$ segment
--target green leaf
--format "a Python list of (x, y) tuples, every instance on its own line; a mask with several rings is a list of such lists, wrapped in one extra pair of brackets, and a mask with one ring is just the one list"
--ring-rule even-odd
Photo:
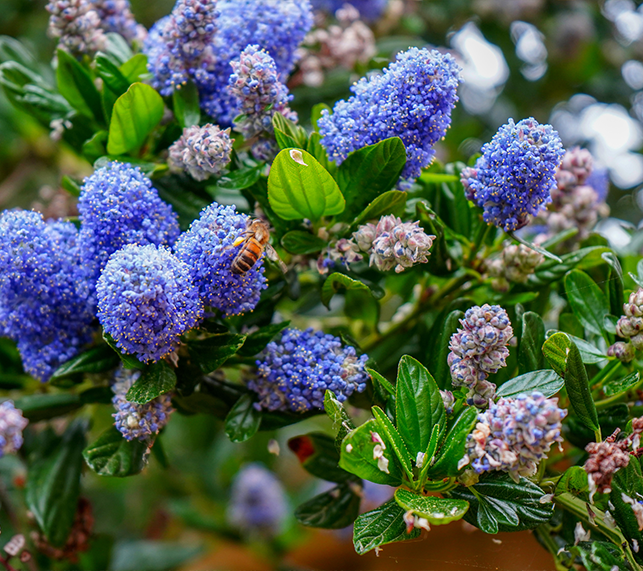
[(466, 407), (458, 416), (448, 429), (443, 445), (440, 449), (435, 462), (428, 470), (427, 475), (429, 479), (436, 480), (446, 477), (452, 477), (457, 475), (462, 470), (458, 468), (459, 461), (465, 456), (467, 437), (476, 425), (478, 411), (473, 407)]
[(354, 424), (349, 416), (346, 412), (341, 402), (338, 401), (332, 391), (326, 390), (324, 401), (324, 410), (333, 423), (333, 430), (337, 431), (335, 442), (336, 447), (340, 448), (342, 441), (349, 432), (355, 428)]
[(328, 529), (342, 529), (353, 523), (358, 516), (361, 497), (355, 493), (349, 484), (341, 484), (328, 491), (314, 497), (297, 508), (294, 513), (296, 519), (305, 526)]
[(51, 379), (55, 379), (60, 378), (78, 373), (98, 373), (108, 371), (115, 368), (120, 362), (119, 358), (109, 346), (105, 345), (90, 349), (69, 360), (62, 365), (52, 374)]
[(101, 130), (97, 132), (90, 138), (85, 141), (82, 146), (82, 155), (90, 162), (94, 162), (106, 154), (106, 150), (105, 146), (108, 136), (108, 132), (105, 130)]
[(610, 269), (607, 281), (607, 291), (609, 299), (609, 305), (611, 313), (615, 315), (620, 315), (622, 311), (624, 292), (623, 271), (617, 256), (614, 252), (606, 252), (600, 257), (609, 265)]
[(621, 550), (613, 544), (602, 541), (593, 541), (591, 542), (581, 542), (574, 546), (567, 547), (566, 550), (577, 552), (586, 571), (629, 571), (631, 567), (624, 562)]
[(125, 368), (130, 369), (143, 369), (145, 365), (134, 356), (122, 353), (111, 336), (103, 331), (103, 337), (104, 341), (108, 344), (117, 355), (119, 357)]
[(188, 560), (192, 559), (198, 555), (202, 549), (198, 544), (190, 545), (185, 541), (177, 541), (173, 542), (165, 541), (139, 540), (121, 540), (114, 546), (112, 559), (109, 567), (110, 571), (171, 571), (183, 566), (189, 565)]
[(450, 183), (457, 182), (461, 179), (458, 175), (452, 174), (439, 173), (423, 171), (420, 177), (420, 180), (425, 183), (429, 184)]
[(102, 78), (105, 84), (114, 94), (117, 97), (126, 92), (130, 84), (130, 83), (116, 64), (105, 55), (99, 52), (95, 58), (96, 68), (100, 77)]
[(174, 113), (179, 124), (183, 129), (194, 125), (198, 125), (201, 117), (200, 110), (199, 95), (196, 86), (192, 81), (188, 81), (185, 85), (177, 86), (173, 93), (173, 105)]
[(58, 65), (56, 71), (56, 77), (59, 92), (70, 104), (73, 108), (83, 115), (100, 122), (103, 118), (102, 108), (100, 96), (88, 72), (74, 57), (62, 49), (57, 49), (57, 55)]
[(71, 195), (75, 197), (80, 196), (81, 190), (81, 186), (79, 182), (75, 180), (71, 177), (67, 175), (63, 175), (61, 182), (61, 186)]
[(120, 96), (114, 105), (110, 123), (107, 150), (110, 155), (119, 155), (135, 151), (141, 147), (147, 137), (162, 119), (164, 107), (162, 98), (151, 86), (141, 83), (133, 83), (126, 92)]
[(419, 452), (425, 452), (431, 436), (431, 431), (435, 425), (439, 425), (441, 432), (446, 422), (446, 414), (443, 402), (438, 388), (433, 378), (429, 372), (421, 363), (409, 356), (403, 356), (399, 362), (396, 386), (396, 415), (398, 426), (398, 430), (413, 457)]
[(562, 263), (561, 259), (544, 248), (539, 246), (524, 239), (519, 235), (518, 235), (513, 232), (506, 232), (509, 236), (521, 244), (539, 253), (545, 257), (557, 263)]
[(400, 488), (395, 491), (395, 500), (402, 509), (406, 511), (411, 511), (418, 516), (427, 519), (430, 524), (435, 525), (444, 525), (463, 518), (469, 507), (469, 503), (465, 500), (442, 498), (431, 496), (426, 496)]
[(323, 284), (321, 291), (321, 301), (327, 308), (333, 296), (337, 293), (343, 290), (360, 290), (370, 292), (370, 290), (367, 285), (360, 281), (351, 278), (344, 274), (336, 273), (337, 272), (330, 274)]
[(464, 312), (455, 309), (448, 314), (439, 332), (438, 338), (433, 341), (433, 350), (429, 352), (429, 365), (435, 373), (435, 378), (438, 385), (442, 390), (449, 390), (451, 387), (451, 374), (447, 359), (450, 350), (449, 345), (451, 337), (457, 330), (459, 326), (459, 321), (464, 318)]
[(534, 528), (550, 519), (553, 513), (553, 505), (549, 503), (540, 503), (540, 499), (545, 495), (544, 491), (534, 483), (522, 476), (517, 484), (508, 473), (492, 473), (480, 480), (480, 482), (468, 488), (460, 486), (448, 493), (449, 497), (466, 500), (470, 505), (469, 512), (463, 517), (466, 521), (488, 533), (496, 533), (500, 531), (520, 531)]
[(263, 351), (269, 342), (284, 329), (290, 325), (290, 321), (285, 321), (261, 327), (259, 330), (247, 336), (242, 346), (237, 350), (237, 354), (243, 357), (251, 357)]
[(533, 274), (529, 276), (528, 284), (534, 287), (540, 287), (551, 283), (558, 280), (570, 270), (574, 268), (583, 269), (588, 269), (599, 265), (603, 263), (602, 254), (606, 252), (611, 252), (610, 248), (603, 246), (590, 246), (561, 256), (562, 264), (552, 260), (547, 260), (538, 266)]
[(405, 512), (393, 499), (374, 510), (364, 513), (357, 518), (354, 525), (353, 541), (356, 552), (361, 555), (385, 544), (417, 538), (420, 534), (420, 530), (416, 528), (412, 529), (410, 533), (406, 533), (406, 525), (403, 518)]
[(338, 168), (336, 178), (340, 189), (346, 200), (346, 208), (339, 219), (350, 220), (361, 212), (367, 204), (395, 186), (406, 163), (406, 150), (401, 138), (393, 137), (350, 153), (347, 158)]
[(565, 384), (564, 380), (557, 372), (550, 369), (544, 369), (523, 374), (502, 384), (497, 392), (497, 397), (515, 397), (522, 394), (529, 395), (536, 391), (540, 392), (547, 398), (552, 396), (562, 389)]
[(272, 119), (272, 123), (278, 143), (281, 149), (286, 149), (292, 147), (302, 149), (306, 149), (307, 135), (305, 129), (285, 117), (281, 113), (277, 112)]
[(544, 368), (546, 363), (542, 351), (542, 346), (545, 340), (545, 328), (541, 317), (536, 313), (529, 311), (523, 314), (522, 319), (522, 335), (520, 341), (518, 356), (519, 372), (524, 373)]
[(414, 478), (412, 470), (412, 465), (413, 461), (407, 448), (399, 433), (389, 418), (378, 406), (372, 406), (372, 412), (379, 427), (379, 434), (386, 433), (386, 438), (391, 444), (399, 462), (407, 476), (409, 482), (413, 482)]
[(317, 103), (312, 107), (311, 114), (311, 122), (316, 132), (318, 129), (318, 121), (321, 117), (324, 110), (327, 110), (332, 115), (332, 108), (325, 103)]
[(252, 186), (260, 179), (263, 165), (255, 167), (245, 167), (228, 173), (220, 177), (217, 181), (217, 187), (232, 190), (242, 190)]
[[(376, 483), (395, 486), (401, 485), (402, 479), (402, 472), (397, 462), (391, 443), (387, 441), (386, 434), (380, 433), (379, 425), (374, 419), (368, 421), (357, 428), (348, 433), (342, 442), (340, 450), (340, 467), (349, 472), (359, 477)], [(373, 440), (374, 434), (378, 434), (386, 447), (383, 452), (383, 458), (388, 461), (388, 465), (381, 470), (378, 466), (378, 461), (374, 456), (374, 447), (380, 444)]]
[[(643, 475), (639, 459), (632, 458), (627, 466), (618, 470), (614, 475), (611, 485), (610, 501), (613, 506), (610, 511), (623, 534), (630, 544), (635, 540), (643, 545), (643, 532), (639, 529), (638, 520), (632, 508), (632, 504), (626, 501), (623, 496), (632, 498), (636, 503), (643, 493)], [(643, 556), (636, 552), (635, 557), (639, 563), (643, 563)]]
[(278, 216), (285, 220), (309, 219), (314, 222), (325, 216), (340, 214), (345, 208), (345, 201), (336, 182), (324, 167), (309, 152), (299, 149), (284, 149), (276, 157), (271, 167), (268, 179), (268, 199), (271, 207)]
[(367, 373), (370, 375), (373, 381), (377, 381), (384, 389), (389, 395), (394, 396), (395, 394), (395, 388), (388, 380), (376, 371), (370, 368), (366, 368)]
[(568, 334), (569, 338), (575, 343), (578, 348), (581, 355), (581, 358), (584, 364), (595, 364), (607, 361), (607, 356), (599, 349), (587, 341), (572, 334)]
[(580, 466), (572, 466), (565, 471), (556, 484), (555, 495), (558, 496), (564, 493), (569, 493), (575, 496), (580, 497), (585, 501), (589, 501), (589, 485), (587, 472)]
[(297, 230), (289, 231), (282, 237), (281, 242), (282, 245), (289, 253), (297, 255), (308, 255), (316, 253), (322, 250), (328, 245), (327, 241), (308, 232)]
[(574, 314), (588, 331), (600, 336), (604, 335), (604, 318), (610, 312), (609, 303), (599, 286), (584, 272), (577, 270), (573, 270), (565, 276), (564, 284), (567, 297)]
[(116, 428), (112, 426), (100, 435), (98, 439), (84, 449), (83, 456), (88, 466), (97, 474), (101, 476), (124, 477), (139, 474), (147, 464), (148, 443), (135, 440), (127, 441)]
[[(421, 469), (418, 479), (421, 482), (426, 482), (427, 474), (433, 462), (438, 446), (443, 435), (440, 425), (437, 424), (433, 426), (430, 439), (421, 462), (419, 462)], [(416, 456), (416, 463), (418, 459)]]
[(245, 335), (225, 333), (223, 334), (213, 335), (201, 340), (192, 340), (187, 343), (190, 356), (200, 367), (203, 373), (208, 374), (214, 371), (220, 367), (242, 347), (246, 339)]
[(107, 41), (106, 42), (104, 51), (118, 62), (123, 63), (132, 57), (133, 53), (127, 41), (123, 36), (117, 33), (112, 32), (106, 34)]
[(126, 399), (130, 402), (141, 405), (149, 402), (155, 398), (173, 391), (176, 386), (177, 379), (175, 371), (164, 361), (159, 361), (146, 368), (130, 388), (126, 395)]
[(294, 437), (288, 440), (288, 446), (298, 458), (304, 469), (314, 476), (329, 481), (340, 483), (351, 479), (355, 480), (354, 476), (342, 469), (338, 467), (340, 456), (335, 441), (332, 437), (324, 433), (318, 432), (312, 432), (305, 435)]
[(253, 397), (249, 394), (244, 394), (231, 409), (225, 420), (225, 431), (227, 435), (232, 442), (244, 442), (253, 436), (258, 430), (261, 423), (261, 414), (254, 406), (254, 402)]
[(65, 392), (61, 393), (34, 394), (21, 397), (15, 400), (15, 406), (20, 409), (25, 417), (31, 422), (36, 422), (53, 418), (65, 415), (72, 411), (82, 407), (83, 404), (78, 394)]
[(572, 341), (567, 334), (560, 332), (549, 337), (543, 346), (543, 352), (555, 371), (564, 378), (565, 384), (572, 409), (585, 426), (596, 432), (599, 428), (597, 412), (591, 393), (587, 373), (577, 346)]
[(640, 375), (638, 371), (635, 371), (620, 379), (616, 379), (609, 382), (603, 386), (603, 391), (606, 397), (611, 397), (624, 393), (639, 384), (640, 380)]
[(389, 214), (401, 215), (404, 211), (408, 193), (402, 191), (392, 190), (381, 194), (372, 202), (355, 218), (351, 224), (351, 229), (369, 220), (379, 219), (382, 215)]
[(119, 69), (130, 84), (140, 80), (140, 76), (148, 73), (147, 64), (147, 56), (144, 54), (136, 54), (123, 63)]
[(25, 496), (27, 507), (33, 515), (42, 531), (53, 546), (59, 547), (63, 545), (68, 537), (72, 527), (80, 493), (80, 479), (83, 461), (82, 452), (85, 445), (86, 421), (76, 420), (67, 429), (56, 445), (46, 450), (43, 455), (38, 457), (29, 468)]

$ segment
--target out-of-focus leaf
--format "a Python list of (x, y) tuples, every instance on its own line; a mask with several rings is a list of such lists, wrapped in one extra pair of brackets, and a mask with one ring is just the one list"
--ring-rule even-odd
[(342, 529), (353, 523), (359, 514), (360, 496), (355, 493), (349, 484), (340, 484), (328, 491), (318, 495), (298, 507), (295, 511), (294, 516), (301, 524), (311, 527), (330, 529)]
[(255, 408), (253, 399), (250, 394), (245, 394), (239, 400), (231, 409), (225, 420), (225, 431), (227, 435), (232, 442), (244, 442), (253, 436), (259, 429), (261, 422), (261, 413)]

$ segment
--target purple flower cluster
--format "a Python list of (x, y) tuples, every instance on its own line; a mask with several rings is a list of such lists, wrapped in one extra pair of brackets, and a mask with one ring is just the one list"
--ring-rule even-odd
[(467, 457), (473, 469), (479, 474), (491, 471), (506, 471), (517, 481), (520, 476), (532, 476), (536, 473), (538, 464), (548, 453), (553, 443), (562, 442), (561, 431), (561, 422), (568, 412), (558, 407), (556, 398), (547, 399), (540, 392), (535, 392), (531, 396), (521, 395), (515, 398), (502, 398), (496, 403), (492, 403), (487, 411), (479, 414), (477, 425), (467, 440)]
[(193, 222), (188, 230), (180, 236), (175, 245), (175, 251), (177, 258), (189, 266), (193, 281), (205, 306), (210, 306), (220, 310), (226, 316), (242, 314), (254, 310), (259, 300), (261, 291), (267, 287), (263, 267), (263, 255), (250, 270), (241, 275), (232, 273), (232, 264), (241, 246), (235, 245), (235, 241), (244, 235), (249, 217), (236, 211), (234, 206), (224, 206), (214, 203), (202, 210), (199, 218)]
[(78, 206), (81, 228), (79, 236), (81, 255), (87, 274), (93, 281), (97, 280), (110, 255), (127, 244), (137, 244), (172, 245), (179, 234), (178, 218), (170, 206), (161, 200), (151, 182), (138, 168), (126, 163), (111, 162), (86, 178), (82, 187)]
[(465, 386), (469, 388), (469, 403), (479, 407), (485, 407), (495, 394), (495, 385), (487, 380), (489, 374), (497, 372), (499, 368), (506, 366), (506, 359), (509, 354), (507, 345), (513, 336), (513, 330), (506, 311), (501, 306), (484, 304), (483, 306), (474, 306), (466, 311), (464, 319), (459, 320), (463, 327), (451, 336), (449, 347), (451, 351), (448, 356), (448, 363), (450, 368), (454, 387)]
[(130, 42), (141, 42), (147, 37), (147, 31), (144, 26), (137, 23), (132, 13), (129, 0), (92, 0), (93, 6), (99, 17), (100, 25), (104, 31), (117, 33), (121, 35)]
[(451, 121), (451, 112), (458, 99), (456, 92), (460, 79), (460, 69), (451, 55), (425, 49), (412, 48), (405, 52), (398, 54), (397, 59), (381, 74), (362, 79), (350, 88), (354, 94), (348, 101), (342, 100), (336, 103), (332, 115), (325, 109), (318, 123), (322, 144), (328, 153), (329, 158), (338, 164), (344, 161), (351, 152), (391, 137), (400, 137), (406, 146), (407, 162), (402, 174), (402, 179), (416, 179), (420, 174), (422, 169), (430, 164), (435, 153), (434, 145), (444, 137)]
[(28, 424), (28, 420), (23, 417), (22, 411), (16, 408), (12, 401), (5, 401), (0, 404), (0, 457), (5, 455), (14, 453), (22, 446), (23, 442), (22, 432)]
[(103, 48), (107, 39), (101, 27), (100, 17), (90, 0), (52, 0), (45, 6), (50, 15), (49, 24), (47, 32), (49, 36), (58, 40), (58, 47), (77, 57), (85, 54), (92, 55)]
[(389, 0), (312, 0), (313, 9), (324, 11), (330, 14), (334, 14), (341, 9), (347, 4), (352, 5), (359, 13), (361, 18), (367, 21), (372, 22), (377, 20), (383, 15)]
[(0, 217), (0, 334), (16, 341), (26, 372), (45, 382), (57, 367), (78, 353), (91, 337), (91, 326), (94, 316), (88, 297), (88, 287), (78, 250), (78, 232), (73, 224), (61, 221), (45, 223), (40, 213), (23, 211), (5, 211)]
[(180, 138), (169, 147), (169, 160), (170, 168), (176, 172), (187, 171), (192, 178), (199, 181), (205, 180), (212, 175), (219, 175), (230, 162), (233, 142), (229, 134), (229, 129), (221, 130), (217, 125), (207, 124), (202, 127), (194, 126), (185, 128)]
[(279, 340), (269, 343), (262, 357), (257, 362), (258, 370), (257, 377), (248, 382), (248, 387), (259, 395), (259, 402), (254, 405), (259, 409), (304, 412), (315, 409), (323, 409), (323, 403), (326, 390), (332, 390), (340, 402), (344, 401), (354, 392), (364, 392), (369, 377), (365, 370), (365, 365), (368, 358), (365, 354), (358, 357), (354, 347), (349, 346), (343, 347), (340, 339), (331, 335), (309, 329), (302, 331), (292, 328), (284, 329)]
[(620, 360), (627, 362), (631, 361), (634, 357), (635, 350), (639, 350), (643, 349), (643, 288), (639, 287), (637, 291), (632, 292), (628, 298), (628, 302), (623, 305), (624, 314), (619, 319), (616, 326), (616, 332), (618, 336), (627, 339), (628, 343), (618, 342), (609, 348), (608, 354), (617, 356)]
[(282, 529), (288, 514), (288, 504), (284, 488), (273, 472), (268, 470), (260, 464), (252, 463), (244, 466), (236, 475), (232, 485), (227, 512), (227, 519), (230, 525), (245, 534), (273, 537), (279, 534)]
[(512, 119), (500, 128), (490, 142), (482, 146), (482, 155), (477, 161), (474, 167), (466, 167), (460, 174), (467, 198), (483, 209), (483, 218), (489, 224), (493, 224), (507, 231), (514, 231), (526, 225), (529, 220), (529, 215), (537, 215), (551, 200), (550, 194), (556, 186), (555, 172), (562, 160), (564, 152), (560, 138), (550, 125), (540, 125), (532, 117), (515, 124)]
[(145, 404), (141, 405), (127, 401), (126, 394), (133, 384), (141, 376), (141, 371), (125, 369), (121, 366), (116, 372), (112, 389), (114, 396), (111, 400), (116, 410), (112, 415), (115, 419), (114, 424), (126, 440), (130, 441), (136, 439), (142, 441), (146, 440), (155, 435), (168, 423), (170, 415), (174, 410), (171, 405), (171, 395), (167, 394), (159, 396)]
[(196, 288), (192, 281), (189, 267), (180, 261), (166, 247), (158, 247), (152, 244), (144, 246), (130, 244), (113, 254), (110, 258), (97, 283), (96, 290), (98, 301), (98, 317), (105, 332), (112, 336), (118, 347), (125, 353), (135, 355), (141, 362), (155, 362), (176, 349), (181, 335), (197, 325), (203, 314), (203, 307)]
[(359, 227), (353, 236), (358, 248), (369, 255), (369, 265), (375, 265), (378, 270), (387, 271), (393, 268), (398, 273), (419, 263), (427, 263), (433, 241), (435, 236), (427, 235), (417, 222), (404, 222), (394, 215), (388, 215), (380, 218), (377, 224), (368, 223)]

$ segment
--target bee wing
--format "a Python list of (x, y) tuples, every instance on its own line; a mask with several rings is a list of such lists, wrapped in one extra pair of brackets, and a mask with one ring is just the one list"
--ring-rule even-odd
[(275, 250), (270, 244), (266, 244), (264, 251), (267, 257), (272, 261), (278, 264), (280, 269), (284, 274), (288, 272), (288, 268), (285, 263), (281, 260), (279, 256)]

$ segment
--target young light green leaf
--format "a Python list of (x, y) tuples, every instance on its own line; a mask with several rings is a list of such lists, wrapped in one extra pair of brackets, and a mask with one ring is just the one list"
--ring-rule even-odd
[(147, 367), (140, 376), (129, 389), (126, 395), (127, 400), (136, 404), (145, 404), (157, 397), (175, 390), (177, 380), (176, 373), (166, 362), (162, 360)]
[(141, 472), (147, 463), (148, 444), (135, 439), (131, 441), (126, 440), (116, 428), (112, 426), (108, 429), (94, 442), (83, 450), (83, 456), (88, 466), (96, 473), (101, 476), (124, 477), (135, 475)]
[(258, 430), (262, 420), (260, 412), (255, 408), (253, 399), (250, 394), (244, 394), (230, 410), (225, 420), (225, 431), (230, 440), (236, 443), (245, 441), (252, 437)]
[(536, 391), (540, 392), (547, 398), (552, 396), (562, 389), (565, 383), (562, 377), (555, 371), (548, 369), (544, 369), (523, 374), (502, 384), (497, 392), (497, 397), (515, 397), (519, 395), (530, 395)]
[(353, 279), (346, 275), (335, 272), (335, 273), (330, 274), (323, 284), (321, 292), (321, 301), (327, 308), (333, 296), (337, 293), (343, 290), (360, 290), (370, 292), (370, 290), (367, 285), (360, 281)]
[(296, 519), (302, 524), (306, 526), (327, 529), (342, 529), (353, 523), (358, 516), (361, 498), (353, 490), (349, 484), (340, 484), (328, 491), (318, 495), (298, 507), (294, 514)]
[(139, 53), (139, 54), (134, 55), (122, 64), (119, 69), (130, 84), (132, 83), (140, 81), (140, 76), (148, 73), (147, 64), (147, 56), (144, 54)]
[(356, 552), (361, 555), (371, 550), (386, 544), (401, 541), (417, 538), (420, 534), (420, 530), (416, 528), (407, 533), (404, 518), (405, 511), (394, 500), (390, 500), (374, 510), (364, 513), (357, 518), (354, 525), (353, 541)]
[(392, 190), (384, 193), (376, 198), (355, 218), (351, 224), (351, 228), (355, 228), (359, 225), (369, 220), (374, 220), (379, 218), (384, 215), (390, 214), (401, 215), (404, 211), (408, 194), (407, 192)]
[(565, 290), (568, 300), (575, 315), (587, 330), (597, 335), (601, 336), (605, 334), (604, 329), (604, 318), (610, 311), (609, 303), (599, 286), (584, 272), (577, 270), (573, 270), (566, 275), (564, 280)]
[(345, 201), (336, 182), (324, 167), (307, 151), (300, 149), (284, 149), (276, 157), (271, 167), (268, 182), (268, 198), (270, 205), (275, 213), (284, 220), (308, 219), (312, 221), (317, 221), (323, 216), (335, 215), (341, 213), (345, 206)]
[(412, 463), (413, 461), (407, 448), (399, 433), (387, 415), (377, 406), (372, 406), (372, 412), (379, 427), (380, 433), (385, 433), (388, 440), (391, 444), (395, 452), (396, 456), (402, 467), (409, 481), (413, 482), (414, 479), (412, 469)]
[(466, 500), (445, 498), (440, 498), (432, 496), (426, 496), (399, 487), (395, 492), (394, 498), (398, 505), (406, 511), (411, 511), (419, 517), (426, 518), (431, 525), (445, 525), (462, 518), (469, 508), (469, 504)]

